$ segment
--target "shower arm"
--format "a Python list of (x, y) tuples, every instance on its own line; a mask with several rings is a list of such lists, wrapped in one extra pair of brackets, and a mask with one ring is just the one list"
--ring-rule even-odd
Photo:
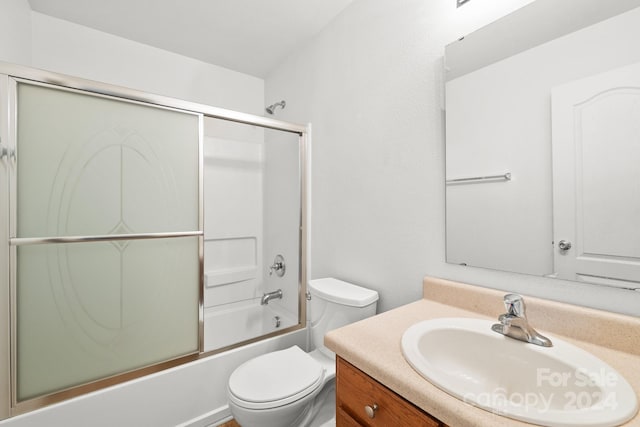
[(265, 108), (265, 111), (268, 113), (273, 115), (277, 107), (282, 107), (280, 108), (284, 109), (286, 105), (286, 101), (284, 100), (281, 101), (273, 104)]

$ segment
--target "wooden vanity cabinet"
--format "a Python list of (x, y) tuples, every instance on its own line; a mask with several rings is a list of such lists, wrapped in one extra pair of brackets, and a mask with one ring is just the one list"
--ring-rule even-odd
[(400, 396), (341, 358), (337, 356), (336, 377), (336, 427), (343, 427), (431, 427), (447, 427), (447, 426)]

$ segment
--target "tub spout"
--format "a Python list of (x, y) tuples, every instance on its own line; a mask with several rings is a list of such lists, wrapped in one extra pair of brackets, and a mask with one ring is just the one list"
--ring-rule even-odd
[(282, 299), (283, 295), (282, 289), (278, 289), (278, 290), (264, 294), (261, 299), (261, 305), (267, 305), (271, 299)]

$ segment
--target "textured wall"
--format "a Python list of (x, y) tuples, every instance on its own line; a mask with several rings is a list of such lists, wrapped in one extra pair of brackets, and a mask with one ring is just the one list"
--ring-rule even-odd
[(31, 61), (31, 10), (27, 0), (4, 0), (0, 2), (0, 61), (29, 65)]
[(142, 90), (148, 92), (250, 113), (262, 114), (264, 83), (261, 79), (135, 42), (42, 14), (32, 12), (32, 63), (34, 67)]
[(454, 1), (422, 1), (358, 0), (342, 12), (318, 37), (282, 63), (266, 79), (266, 99), (287, 99), (287, 107), (280, 116), (287, 120), (313, 123), (313, 156), (312, 261), (311, 277), (334, 276), (376, 289), (381, 293), (381, 309), (386, 310), (421, 297), (421, 277), (431, 275), (585, 305), (640, 314), (639, 294), (514, 274), (445, 264), (444, 157), (444, 128), (442, 64), (445, 45), (530, 1), (472, 1), (458, 10)]

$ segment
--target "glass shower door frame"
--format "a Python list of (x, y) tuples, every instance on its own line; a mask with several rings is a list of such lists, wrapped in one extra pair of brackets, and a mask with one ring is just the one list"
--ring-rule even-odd
[[(67, 86), (32, 80), (9, 75), (7, 85), (9, 121), (8, 127), (9, 137), (9, 154), (8, 158), (9, 174), (9, 264), (10, 336), (11, 415), (23, 413), (57, 402), (179, 365), (197, 359), (202, 351), (203, 311), (202, 271), (203, 267), (203, 199), (202, 194), (203, 178), (202, 174), (203, 144), (203, 114), (196, 112), (179, 109), (170, 106), (146, 102)], [(197, 348), (180, 356), (101, 378), (32, 398), (18, 401), (18, 354), (17, 295), (18, 247), (30, 245), (81, 244), (95, 242), (106, 242), (180, 238), (181, 237), (198, 237), (199, 279)], [(197, 117), (198, 123), (198, 200), (197, 215), (198, 230), (175, 232), (163, 232), (70, 236), (17, 237), (18, 221), (18, 204), (16, 199), (18, 190), (18, 167), (19, 145), (17, 141), (18, 115), (18, 97), (17, 90), (19, 84), (30, 85), (136, 105), (187, 114)]]
[[(44, 84), (71, 91), (80, 91), (91, 95), (111, 97), (125, 101), (163, 108), (179, 110), (213, 118), (296, 134), (299, 142), (299, 168), (300, 188), (298, 280), (298, 324), (255, 339), (250, 342), (299, 330), (306, 327), (307, 242), (308, 238), (307, 219), (308, 200), (307, 195), (307, 153), (311, 130), (310, 125), (301, 125), (157, 95), (112, 85), (21, 66), (0, 62), (0, 147), (7, 148), (7, 154), (0, 157), (0, 200), (9, 200), (9, 209), (16, 209), (16, 150), (16, 80), (22, 80), (31, 84)], [(16, 401), (15, 338), (16, 246), (6, 244), (15, 233), (15, 223), (11, 228), (2, 208), (0, 212), (0, 238), (3, 242), (0, 252), (0, 317), (7, 319), (7, 324), (0, 327), (0, 420), (90, 392), (218, 353), (218, 351), (203, 353), (204, 327), (203, 287), (204, 266), (203, 235), (198, 233), (200, 276), (199, 323), (198, 327), (199, 351), (180, 358), (106, 378), (41, 397), (21, 402)], [(203, 233), (203, 131), (201, 118), (200, 125), (198, 210), (199, 216), (199, 233)], [(60, 243), (60, 239), (52, 238), (49, 243)], [(2, 178), (11, 176), (8, 183)], [(159, 234), (156, 238), (169, 236)], [(34, 243), (24, 240), (20, 243)]]
[[(2, 244), (0, 244), (0, 317), (4, 322), (0, 322), (0, 367), (0, 420), (11, 416), (12, 397), (11, 384), (11, 357), (10, 353), (11, 345), (11, 323), (10, 319), (11, 313), (10, 303), (11, 299), (10, 286), (11, 275), (10, 258), (10, 248), (7, 243), (9, 239), (9, 209), (0, 209), (0, 237)], [(0, 148), (3, 152), (0, 158), (0, 201), (8, 201), (10, 206), (14, 203), (10, 199), (11, 195), (8, 178), (11, 171), (12, 158), (10, 154), (13, 150), (10, 137), (8, 103), (9, 77), (5, 75), (0, 75)]]

